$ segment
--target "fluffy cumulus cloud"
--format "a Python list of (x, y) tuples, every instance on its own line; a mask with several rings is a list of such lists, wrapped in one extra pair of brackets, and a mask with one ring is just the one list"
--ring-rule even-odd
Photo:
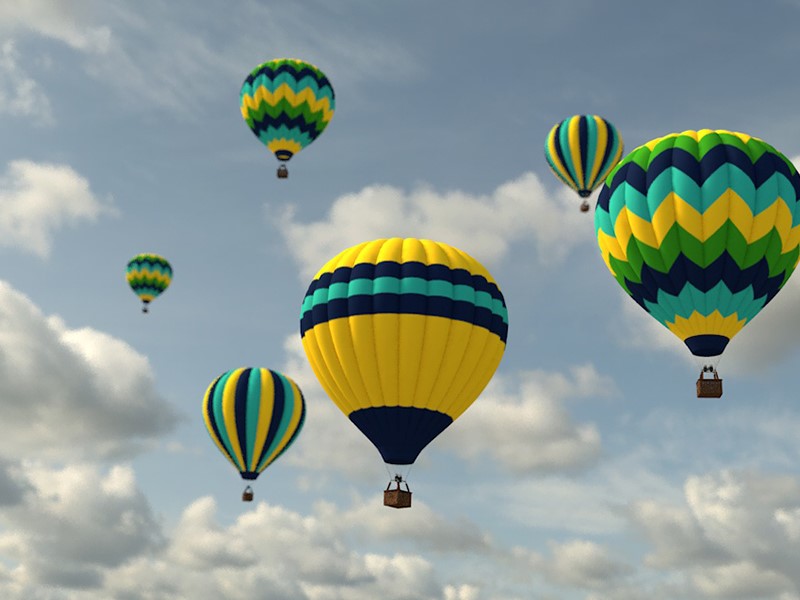
[(313, 276), (322, 265), (339, 252), (357, 243), (383, 237), (416, 237), (433, 239), (453, 245), (469, 253), (488, 267), (496, 263), (506, 255), (514, 242), (533, 243), (540, 263), (555, 263), (563, 259), (575, 245), (592, 240), (592, 230), (586, 227), (586, 217), (575, 209), (575, 200), (562, 190), (555, 197), (546, 190), (536, 175), (528, 173), (499, 187), (489, 196), (478, 196), (459, 191), (439, 192), (422, 186), (409, 192), (390, 186), (369, 186), (356, 193), (344, 195), (335, 200), (324, 220), (310, 223), (299, 223), (290, 207), (282, 215), (280, 229), (290, 250), (300, 266), (300, 274), (304, 281)]
[[(21, 493), (0, 515), (0, 553), (5, 557), (0, 567), (0, 595), (7, 599), (36, 598), (95, 600), (102, 598), (137, 599), (214, 598), (249, 599), (262, 597), (266, 589), (271, 599), (339, 600), (385, 598), (392, 600), (478, 600), (478, 590), (473, 584), (445, 578), (429, 559), (411, 550), (354, 550), (353, 535), (357, 535), (366, 546), (381, 544), (393, 546), (399, 532), (391, 530), (378, 497), (344, 510), (322, 503), (307, 515), (261, 501), (227, 525), (220, 522), (214, 500), (203, 496), (186, 507), (173, 527), (165, 528), (142, 493), (129, 466), (115, 466), (104, 472), (88, 465), (74, 465), (57, 470), (31, 463), (15, 468), (5, 465), (0, 478), (14, 480)], [(440, 534), (456, 548), (457, 525), (438, 515), (433, 520), (422, 504), (424, 514), (411, 517), (407, 526), (421, 528), (432, 541)], [(476, 550), (476, 544), (469, 542), (455, 551)], [(400, 537), (407, 529), (400, 524)]]
[(6, 572), (6, 583), (10, 589), (21, 591), (32, 585), (71, 589), (91, 588), (101, 585), (104, 571), (122, 565), (130, 558), (157, 547), (160, 543), (159, 526), (145, 498), (136, 486), (132, 471), (128, 467), (118, 466), (103, 474), (88, 465), (73, 465), (57, 471), (25, 461), (14, 476), (26, 484), (24, 498), (4, 510), (0, 519), (4, 529), (0, 533), (0, 550), (6, 560), (16, 563), (16, 567)]
[(74, 458), (102, 458), (133, 452), (143, 440), (163, 435), (174, 427), (177, 421), (176, 413), (157, 391), (149, 361), (123, 341), (91, 328), (70, 329), (58, 317), (47, 317), (26, 297), (4, 282), (0, 282), (0, 379), (4, 383), (0, 392), (0, 420), (5, 426), (0, 440), (0, 454), (60, 460)]
[(569, 374), (535, 371), (520, 373), (518, 389), (509, 390), (508, 378), (496, 377), (480, 398), (459, 419), (457, 423), (442, 434), (442, 445), (461, 457), (472, 460), (488, 456), (513, 473), (548, 472), (573, 469), (589, 465), (598, 457), (601, 449), (600, 433), (592, 423), (575, 424), (564, 403), (568, 398), (596, 397), (613, 393), (615, 387), (611, 378), (599, 374), (591, 364), (573, 368)]
[(573, 587), (586, 590), (610, 590), (620, 587), (628, 576), (635, 570), (623, 561), (611, 555), (606, 547), (588, 540), (575, 539), (562, 542), (551, 542), (549, 556), (518, 547), (512, 550), (512, 558), (533, 571), (541, 574), (549, 582), (558, 586)]
[(797, 536), (800, 511), (800, 480), (793, 476), (769, 474), (752, 471), (727, 471), (688, 478), (684, 486), (685, 505), (676, 506), (657, 501), (635, 502), (630, 509), (630, 520), (653, 546), (653, 550), (645, 557), (645, 563), (652, 568), (682, 576), (698, 598), (751, 598), (782, 600), (800, 597), (800, 577), (796, 568), (800, 561), (800, 541)]
[(37, 163), (25, 160), (17, 160), (9, 163), (5, 172), (0, 177), (0, 242), (3, 246), (14, 246), (43, 257), (49, 256), (53, 234), (57, 229), (83, 221), (93, 221), (103, 214), (115, 214), (115, 209), (95, 196), (87, 180), (67, 165)]
[(37, 125), (50, 124), (53, 120), (51, 105), (49, 100), (42, 88), (25, 70), (19, 63), (19, 53), (13, 40), (6, 39), (0, 47), (0, 113), (28, 118), (31, 122)]

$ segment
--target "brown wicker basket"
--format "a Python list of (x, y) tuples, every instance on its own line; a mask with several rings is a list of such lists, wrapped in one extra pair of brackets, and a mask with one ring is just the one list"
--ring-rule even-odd
[(713, 372), (713, 378), (706, 379), (703, 372), (701, 372), (700, 377), (697, 381), (697, 398), (720, 398), (722, 395), (722, 379), (720, 379), (716, 371)]
[(280, 178), (288, 178), (288, 170), (286, 166), (284, 165), (280, 165), (277, 170), (277, 177)]
[(384, 505), (389, 507), (398, 508), (398, 509), (411, 507), (411, 499), (412, 495), (406, 482), (406, 490), (402, 490), (398, 481), (395, 489), (390, 489), (392, 481), (387, 488), (384, 492)]
[(248, 485), (243, 492), (242, 497), (242, 501), (249, 502), (253, 500), (253, 496), (254, 496), (252, 488)]

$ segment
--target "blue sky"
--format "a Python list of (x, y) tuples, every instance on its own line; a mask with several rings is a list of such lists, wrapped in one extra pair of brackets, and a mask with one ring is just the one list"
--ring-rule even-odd
[[(723, 399), (700, 401), (693, 394), (697, 368), (683, 344), (626, 298), (601, 261), (591, 216), (578, 212), (579, 199), (550, 173), (542, 152), (551, 125), (575, 113), (598, 113), (616, 124), (629, 150), (655, 137), (684, 129), (725, 128), (761, 137), (799, 164), (797, 1), (533, 2), (217, 1), (28, 0), (0, 5), (0, 421), (0, 596), (13, 600), (239, 598), (330, 600), (605, 600), (800, 599), (800, 485), (797, 393), (800, 281), (796, 278), (730, 345), (719, 366), (726, 385)], [(412, 510), (394, 511), (381, 506), (386, 474), (379, 455), (321, 391), (301, 350), (298, 321), (301, 300), (314, 272), (335, 253), (361, 241), (393, 235), (433, 238), (466, 250), (489, 268), (505, 294), (510, 322), (507, 352), (493, 381), (471, 408), (424, 451), (408, 477), (415, 494)], [(207, 436), (199, 410), (204, 391), (216, 375), (239, 366), (266, 366), (296, 379), (308, 400), (308, 422), (294, 446), (255, 483), (256, 503), (240, 503), (241, 481)], [(275, 179), (275, 160), (250, 133), (238, 110), (239, 87), (249, 71), (264, 60), (283, 56), (303, 58), (325, 71), (336, 90), (336, 115), (323, 135), (291, 161), (289, 180)], [(162, 253), (176, 269), (173, 284), (144, 317), (124, 278), (126, 261), (138, 252)]]

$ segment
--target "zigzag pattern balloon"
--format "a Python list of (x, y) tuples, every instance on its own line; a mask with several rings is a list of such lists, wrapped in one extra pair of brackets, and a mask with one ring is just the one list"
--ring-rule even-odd
[(286, 161), (317, 138), (327, 126), (333, 115), (335, 107), (334, 91), (327, 77), (316, 67), (302, 60), (282, 58), (265, 62), (254, 69), (243, 83), (240, 94), (240, 105), (242, 116), (255, 135), (282, 161)]
[(598, 199), (595, 217), (596, 236), (604, 261), (621, 286), (642, 307), (684, 341), (694, 355), (708, 357), (720, 355), (728, 343), (780, 290), (796, 267), (800, 253), (800, 177), (790, 161), (767, 143), (745, 134), (727, 131), (700, 130), (675, 133), (653, 140), (631, 152), (608, 177)]
[(166, 290), (172, 280), (173, 272), (171, 265), (164, 257), (156, 254), (143, 253), (135, 256), (128, 262), (126, 273), (126, 279), (131, 288), (143, 302), (143, 312), (148, 312), (147, 305)]

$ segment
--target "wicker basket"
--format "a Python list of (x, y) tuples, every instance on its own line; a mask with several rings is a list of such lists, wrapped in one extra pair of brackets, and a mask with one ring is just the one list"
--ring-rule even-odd
[(411, 507), (411, 499), (412, 495), (406, 482), (406, 490), (402, 490), (398, 481), (395, 489), (390, 489), (392, 481), (387, 488), (384, 492), (384, 505), (393, 508), (406, 508)]
[(713, 378), (705, 379), (702, 371), (700, 377), (697, 381), (697, 398), (720, 398), (722, 395), (722, 379), (720, 379), (716, 371), (714, 371)]
[(249, 502), (253, 500), (253, 491), (251, 487), (247, 486), (244, 491), (242, 495), (242, 501)]
[(277, 170), (277, 177), (280, 178), (288, 178), (288, 170), (286, 166), (284, 165), (280, 165)]

